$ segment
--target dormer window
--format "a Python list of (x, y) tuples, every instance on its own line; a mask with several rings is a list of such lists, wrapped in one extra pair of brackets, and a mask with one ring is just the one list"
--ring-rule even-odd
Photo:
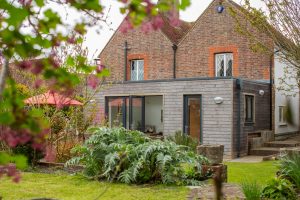
[(131, 81), (135, 81), (144, 80), (144, 60), (131, 60), (130, 63)]
[(233, 53), (222, 53), (218, 54), (215, 54), (215, 65), (216, 77), (221, 77), (232, 76), (233, 66)]

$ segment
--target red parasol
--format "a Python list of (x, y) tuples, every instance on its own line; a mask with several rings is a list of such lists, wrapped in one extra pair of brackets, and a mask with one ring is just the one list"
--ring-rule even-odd
[(29, 98), (24, 101), (26, 103), (24, 104), (41, 105), (58, 105), (69, 106), (67, 105), (76, 106), (81, 106), (83, 105), (81, 102), (77, 101), (58, 93), (50, 91), (46, 92), (46, 93), (34, 96)]

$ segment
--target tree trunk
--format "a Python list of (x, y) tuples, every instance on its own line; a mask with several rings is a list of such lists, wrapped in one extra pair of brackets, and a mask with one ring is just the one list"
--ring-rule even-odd
[(1, 98), (3, 91), (5, 87), (6, 78), (8, 74), (9, 68), (9, 63), (7, 59), (5, 59), (5, 62), (3, 66), (2, 64), (2, 67), (0, 77), (0, 98)]

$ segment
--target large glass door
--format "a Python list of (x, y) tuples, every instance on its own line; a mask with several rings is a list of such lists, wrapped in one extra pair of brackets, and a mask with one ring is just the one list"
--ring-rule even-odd
[(129, 114), (130, 120), (129, 129), (134, 130), (138, 130), (142, 132), (146, 131), (145, 130), (145, 97), (143, 96), (130, 96), (129, 99)]
[(145, 97), (143, 96), (131, 96), (127, 97), (106, 97), (106, 113), (108, 120), (110, 128), (111, 127), (123, 126), (125, 128), (133, 130), (138, 130), (144, 132), (145, 130)]
[(129, 126), (129, 101), (128, 97), (107, 97), (106, 100), (106, 112), (110, 128), (111, 127), (122, 126), (126, 128), (130, 127)]
[(201, 95), (187, 95), (185, 96), (184, 97), (184, 132), (192, 137), (196, 139), (200, 142), (202, 141), (201, 134)]

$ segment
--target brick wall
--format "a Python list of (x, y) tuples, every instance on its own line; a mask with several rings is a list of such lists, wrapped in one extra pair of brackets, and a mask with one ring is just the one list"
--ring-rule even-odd
[[(164, 79), (170, 79), (173, 75), (173, 53), (172, 44), (168, 38), (160, 31), (153, 31), (147, 34), (143, 33), (139, 28), (134, 30), (130, 30), (128, 33), (124, 33), (117, 31), (110, 41), (101, 53), (100, 56), (101, 61), (104, 65), (108, 66), (111, 72), (111, 77), (109, 77), (109, 80), (124, 80), (124, 62), (125, 64), (124, 44), (127, 40), (129, 49), (128, 52), (128, 61), (131, 59), (137, 59), (142, 58), (147, 60), (147, 70), (144, 78), (145, 80)], [(128, 69), (127, 77), (130, 78), (129, 61), (127, 64)]]
[[(233, 71), (233, 76), (255, 80), (268, 79), (270, 56), (260, 53), (255, 53), (249, 49), (250, 45), (246, 38), (235, 32), (235, 23), (228, 11), (230, 5), (224, 0), (225, 11), (221, 14), (216, 12), (216, 6), (219, 1), (215, 1), (205, 11), (195, 23), (194, 26), (179, 43), (176, 56), (177, 62), (176, 78), (197, 77), (213, 77), (215, 73), (214, 53), (233, 52), (234, 56)], [(100, 55), (102, 63), (109, 67), (111, 71), (111, 75), (110, 80), (124, 80), (124, 42), (127, 41), (130, 49), (128, 52), (128, 60), (135, 59), (133, 55), (143, 55), (147, 60), (147, 74), (144, 78), (147, 80), (162, 79), (169, 79), (173, 77), (173, 55), (172, 42), (166, 37), (162, 31), (152, 31), (147, 34), (143, 33), (138, 27), (137, 29), (128, 31), (128, 33), (124, 34), (117, 30), (115, 34)], [(262, 34), (257, 34), (263, 42), (268, 39)]]
[[(228, 11), (230, 5), (224, 0), (225, 11), (220, 14), (216, 12), (216, 7), (219, 1), (214, 1), (210, 6), (200, 17), (194, 26), (178, 45), (177, 60), (178, 65), (177, 68), (177, 77), (200, 77), (215, 76), (215, 71), (214, 54), (216, 53), (233, 52), (234, 59), (233, 68), (233, 76), (255, 80), (261, 80), (267, 77), (268, 80), (268, 71), (270, 59), (268, 55), (260, 53), (255, 53), (250, 50), (250, 45), (246, 38), (236, 33), (235, 26), (235, 22), (230, 15)], [(262, 34), (258, 34), (262, 41), (267, 40)]]
[[(203, 143), (208, 144), (221, 144), (225, 145), (225, 154), (230, 157), (232, 147), (231, 143), (232, 139), (232, 122), (233, 112), (232, 108), (233, 100), (233, 91), (232, 93), (234, 79), (221, 79), (219, 80), (201, 80), (179, 81), (142, 82), (138, 83), (132, 82), (124, 84), (120, 84), (112, 85), (106, 89), (97, 94), (96, 98), (96, 102), (99, 102), (99, 107), (102, 112), (105, 104), (105, 96), (118, 96), (141, 95), (163, 95), (164, 123), (164, 135), (171, 135), (175, 133), (175, 131), (183, 129), (183, 96), (191, 94), (202, 94), (202, 125)], [(225, 101), (219, 105), (214, 102), (214, 97), (222, 97)]]
[[(253, 133), (264, 130), (269, 130), (270, 126), (270, 105), (269, 107), (270, 95), (269, 85), (270, 84), (243, 80), (242, 81), (241, 97), (240, 101), (241, 105), (240, 104), (241, 110), (241, 121), (240, 150), (241, 156), (248, 154), (247, 149), (248, 151), (248, 141), (247, 139), (248, 133)], [(238, 91), (235, 84), (233, 84), (234, 95), (233, 112), (235, 113), (233, 116), (233, 155), (236, 156), (237, 154), (237, 149), (238, 135), (237, 137), (238, 125)], [(255, 101), (255, 120), (254, 124), (245, 124), (245, 95), (247, 94), (254, 95)], [(264, 90), (264, 96), (259, 95), (259, 90)]]

